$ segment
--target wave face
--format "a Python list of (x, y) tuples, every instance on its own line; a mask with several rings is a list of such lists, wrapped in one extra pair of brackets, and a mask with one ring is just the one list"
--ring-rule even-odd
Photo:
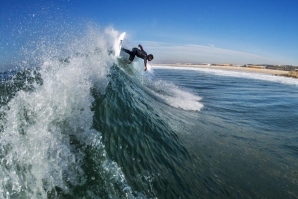
[(35, 42), (34, 48), (26, 49), (25, 55), (24, 68), (17, 71), (3, 72), (0, 88), (1, 92), (0, 127), (1, 132), (0, 155), (1, 159), (0, 174), (0, 196), (4, 198), (132, 198), (175, 197), (189, 194), (184, 192), (192, 181), (185, 179), (192, 175), (192, 164), (184, 165), (185, 161), (190, 160), (190, 154), (179, 142), (175, 132), (182, 128), (187, 122), (187, 118), (191, 116), (192, 111), (200, 111), (204, 106), (200, 102), (201, 98), (174, 85), (165, 81), (155, 80), (153, 71), (145, 73), (138, 68), (141, 62), (135, 62), (132, 66), (128, 66), (120, 59), (114, 59), (112, 47), (119, 33), (113, 29), (99, 30), (93, 27), (89, 28), (78, 36), (73, 35), (63, 40), (42, 40)]

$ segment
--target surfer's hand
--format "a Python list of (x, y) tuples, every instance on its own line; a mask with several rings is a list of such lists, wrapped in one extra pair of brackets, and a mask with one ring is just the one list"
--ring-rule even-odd
[(144, 71), (148, 70), (147, 69), (146, 65), (145, 67), (144, 65)]

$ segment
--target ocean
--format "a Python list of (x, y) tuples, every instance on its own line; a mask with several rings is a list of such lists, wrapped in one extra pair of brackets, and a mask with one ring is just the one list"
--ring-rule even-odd
[(1, 71), (0, 98), (1, 96), (0, 121), (0, 198), (130, 198), (298, 198), (298, 109), (298, 79), (288, 78), (264, 74), (203, 68), (195, 68), (155, 66), (144, 72), (142, 61), (137, 59), (130, 66), (125, 63), (126, 57), (115, 59), (112, 50), (118, 32), (112, 29), (101, 30), (89, 29), (78, 37), (67, 41), (63, 40), (35, 41), (33, 46), (25, 49), (24, 61), (17, 67)]

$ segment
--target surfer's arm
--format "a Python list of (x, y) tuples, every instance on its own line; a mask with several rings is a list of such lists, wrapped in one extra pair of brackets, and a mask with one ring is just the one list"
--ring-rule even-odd
[(139, 44), (138, 46), (141, 50), (141, 51), (145, 52), (142, 46)]
[(138, 46), (144, 54), (145, 55), (144, 60), (144, 69), (146, 72), (147, 68), (147, 54), (144, 50), (142, 46), (139, 44)]
[(147, 56), (145, 56), (144, 61), (144, 65), (146, 68), (147, 64)]
[(144, 71), (148, 70), (147, 69), (147, 54), (144, 59)]

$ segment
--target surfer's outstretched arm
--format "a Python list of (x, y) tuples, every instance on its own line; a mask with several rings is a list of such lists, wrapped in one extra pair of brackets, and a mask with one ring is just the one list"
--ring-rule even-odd
[(144, 59), (143, 57), (144, 61), (144, 71), (148, 70), (147, 69), (147, 54), (144, 50), (142, 46), (142, 45), (139, 44), (138, 46), (144, 54)]

